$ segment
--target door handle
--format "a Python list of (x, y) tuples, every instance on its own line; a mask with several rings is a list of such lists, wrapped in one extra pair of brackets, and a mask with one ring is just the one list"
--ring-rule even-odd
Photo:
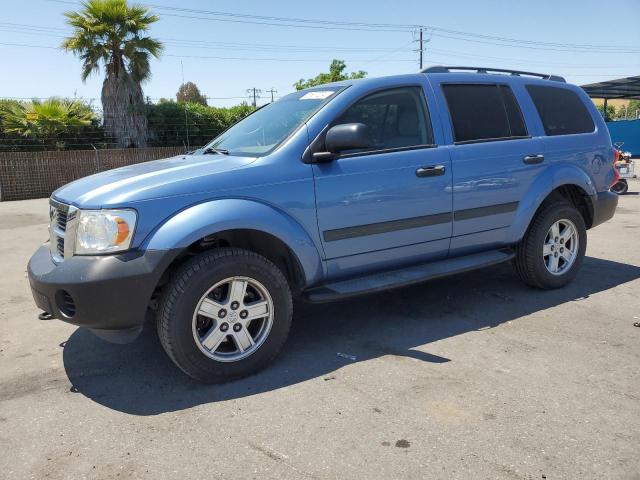
[(417, 177), (427, 177), (440, 176), (444, 175), (445, 171), (445, 165), (437, 165), (433, 166), (420, 167), (415, 172)]
[(523, 157), (523, 162), (526, 164), (538, 164), (543, 162), (544, 160), (544, 155), (540, 154), (536, 154), (538, 155), (528, 155)]

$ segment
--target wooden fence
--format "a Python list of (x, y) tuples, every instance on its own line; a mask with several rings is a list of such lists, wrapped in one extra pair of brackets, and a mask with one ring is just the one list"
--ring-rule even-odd
[(70, 151), (20, 152), (0, 152), (0, 201), (46, 198), (59, 187), (74, 180), (96, 173), (115, 168), (172, 156), (184, 153), (184, 147), (155, 147), (147, 148)]

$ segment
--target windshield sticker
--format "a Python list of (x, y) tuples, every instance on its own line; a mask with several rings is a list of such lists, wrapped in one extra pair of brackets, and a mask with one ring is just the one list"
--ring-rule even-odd
[(307, 93), (301, 97), (300, 96), (300, 100), (320, 100), (325, 99), (332, 95), (335, 91), (313, 91)]

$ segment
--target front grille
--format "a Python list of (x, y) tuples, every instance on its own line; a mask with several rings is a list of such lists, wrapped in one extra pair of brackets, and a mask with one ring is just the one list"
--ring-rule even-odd
[(58, 209), (57, 218), (57, 226), (63, 233), (66, 229), (67, 219), (67, 212), (62, 210)]
[(50, 250), (55, 262), (60, 262), (64, 259), (65, 253), (65, 238), (67, 230), (70, 210), (69, 206), (51, 199), (50, 202)]
[(64, 256), (64, 238), (58, 237), (57, 240), (57, 252), (59, 255), (59, 256), (63, 258)]

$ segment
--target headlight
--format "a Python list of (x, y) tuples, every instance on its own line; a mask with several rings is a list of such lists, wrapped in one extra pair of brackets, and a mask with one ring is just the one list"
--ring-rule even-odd
[(84, 255), (116, 252), (127, 250), (130, 246), (135, 228), (137, 216), (136, 212), (132, 210), (79, 210), (78, 215), (75, 248), (75, 254)]

